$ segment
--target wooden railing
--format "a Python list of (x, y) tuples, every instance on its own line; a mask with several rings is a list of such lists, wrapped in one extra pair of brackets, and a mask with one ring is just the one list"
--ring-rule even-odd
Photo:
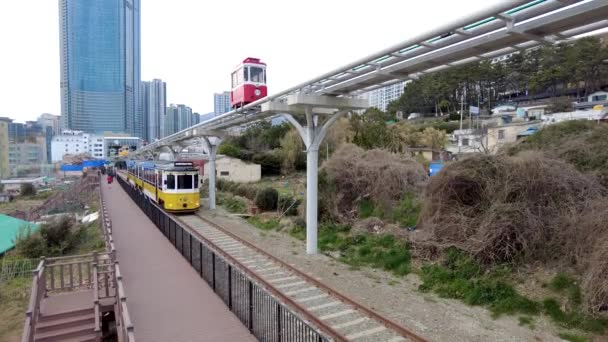
[[(117, 330), (121, 337), (120, 342), (135, 342), (134, 329), (127, 306), (127, 298), (120, 269), (116, 257), (116, 251), (112, 235), (112, 224), (102, 197), (100, 186), (101, 226), (106, 248), (106, 252), (80, 255), (49, 258), (41, 258), (37, 268), (33, 272), (32, 288), (21, 342), (33, 342), (36, 325), (40, 312), (40, 303), (48, 294), (84, 290), (92, 290), (95, 314), (95, 332), (101, 331), (100, 313), (101, 309), (100, 301), (109, 298), (115, 298)], [(92, 188), (88, 184), (83, 190)]]
[(22, 342), (33, 342), (35, 328), (39, 314), (41, 300), (46, 296), (45, 275), (45, 261), (43, 257), (33, 275), (31, 294), (26, 314), (26, 318), (24, 326), (24, 330), (22, 336)]
[(101, 186), (100, 188), (100, 195), (102, 228), (107, 248), (113, 261), (113, 278), (116, 292), (115, 295), (117, 298), (115, 309), (116, 310), (115, 314), (117, 326), (117, 331), (120, 336), (119, 341), (131, 342), (135, 341), (134, 327), (131, 319), (127, 305), (127, 298), (118, 261), (116, 259), (116, 251), (112, 235), (112, 223), (106, 206), (101, 194)]

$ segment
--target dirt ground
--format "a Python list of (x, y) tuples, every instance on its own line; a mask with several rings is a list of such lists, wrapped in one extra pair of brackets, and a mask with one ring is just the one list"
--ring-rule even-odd
[(201, 210), (202, 214), (239, 236), (292, 265), (322, 281), (326, 284), (355, 300), (421, 335), (431, 341), (563, 341), (557, 337), (558, 331), (543, 317), (534, 317), (534, 329), (519, 325), (518, 316), (505, 316), (493, 320), (489, 311), (480, 307), (472, 307), (455, 300), (440, 298), (432, 294), (422, 293), (417, 290), (420, 281), (415, 274), (400, 278), (381, 270), (366, 268), (355, 270), (327, 255), (309, 256), (305, 254), (305, 244), (287, 234), (274, 231), (261, 231), (240, 218), (231, 215), (221, 208), (216, 211)]

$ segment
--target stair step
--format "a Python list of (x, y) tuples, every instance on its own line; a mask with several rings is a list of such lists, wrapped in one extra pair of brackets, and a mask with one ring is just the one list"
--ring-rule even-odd
[(93, 334), (89, 334), (76, 337), (72, 338), (69, 338), (61, 340), (63, 342), (96, 342), (101, 340), (100, 335), (101, 334), (91, 333)]
[(72, 327), (85, 324), (94, 323), (95, 321), (95, 316), (94, 312), (88, 312), (78, 316), (73, 316), (54, 318), (47, 318), (46, 320), (40, 321), (36, 324), (36, 332), (41, 333), (53, 330), (64, 328)]
[(94, 313), (94, 308), (90, 307), (92, 308), (87, 308), (67, 311), (54, 313), (46, 315), (42, 315), (39, 317), (38, 322), (45, 322), (49, 320), (54, 320), (66, 318), (71, 317), (78, 317), (84, 315), (91, 314), (89, 313)]
[(63, 328), (49, 331), (41, 333), (36, 333), (34, 340), (37, 342), (62, 342), (70, 338), (78, 338), (96, 333), (94, 332), (95, 324), (93, 323), (89, 323), (71, 327)]

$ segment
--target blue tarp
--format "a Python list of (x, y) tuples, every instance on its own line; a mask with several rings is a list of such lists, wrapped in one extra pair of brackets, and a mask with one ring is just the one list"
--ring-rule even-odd
[(443, 168), (443, 163), (437, 162), (431, 162), (429, 166), (429, 175), (432, 176), (438, 172)]
[(84, 160), (82, 166), (85, 167), (90, 168), (94, 167), (99, 168), (104, 165), (105, 161), (103, 160)]
[(531, 127), (526, 130), (517, 134), (518, 137), (524, 136), (528, 136), (532, 135), (538, 131), (538, 128), (534, 127)]
[(82, 171), (83, 169), (83, 165), (78, 165), (64, 164), (62, 165), (61, 166), (61, 171)]

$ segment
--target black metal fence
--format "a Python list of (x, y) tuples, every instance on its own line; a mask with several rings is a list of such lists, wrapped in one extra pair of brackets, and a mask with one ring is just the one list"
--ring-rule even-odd
[(117, 176), (118, 182), (134, 201), (215, 292), (258, 340), (275, 342), (288, 341), (318, 342), (331, 340), (330, 338), (303, 320), (244, 272), (227, 260), (204, 240), (192, 234), (137, 190)]

